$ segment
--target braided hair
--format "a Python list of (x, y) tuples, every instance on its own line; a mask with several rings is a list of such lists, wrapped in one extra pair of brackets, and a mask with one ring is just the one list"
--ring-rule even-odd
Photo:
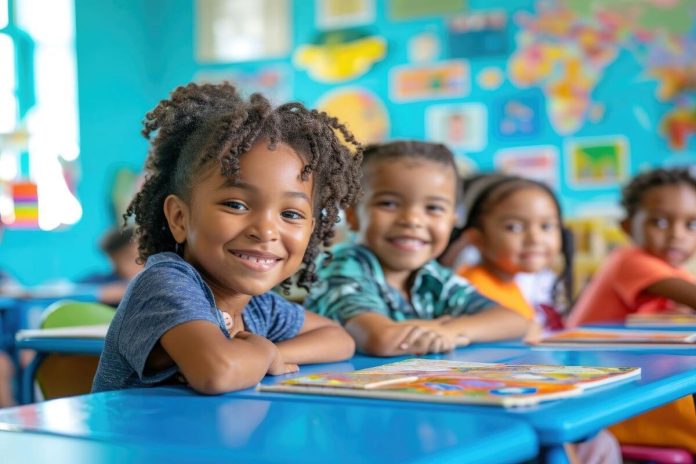
[[(463, 201), (466, 214), (464, 225), (462, 231), (473, 227), (480, 228), (483, 216), (495, 206), (517, 191), (530, 188), (535, 188), (543, 191), (552, 199), (558, 216), (559, 224), (562, 220), (562, 213), (560, 203), (548, 185), (528, 178), (498, 174), (489, 174), (485, 175), (477, 175), (464, 181), (464, 197)], [(574, 243), (572, 234), (569, 229), (561, 226), (561, 252), (564, 259), (564, 267), (554, 283), (552, 291), (552, 299), (556, 308), (569, 309), (572, 303), (573, 287), (572, 289), (573, 280), (572, 276)]]
[[(143, 262), (151, 255), (166, 251), (176, 251), (177, 246), (162, 209), (167, 195), (174, 194), (189, 202), (196, 179), (211, 166), (218, 165), (223, 176), (234, 177), (239, 174), (241, 155), (249, 151), (257, 141), (267, 141), (269, 149), (273, 150), (280, 143), (286, 144), (299, 154), (305, 163), (300, 177), (304, 180), (313, 177), (315, 226), (303, 259), (303, 266), (296, 275), (297, 285), (306, 289), (316, 280), (315, 261), (322, 245), (328, 246), (334, 233), (333, 228), (339, 220), (339, 210), (352, 204), (360, 190), (360, 165), (362, 148), (347, 128), (336, 119), (323, 112), (308, 109), (297, 101), (275, 107), (261, 94), (255, 93), (245, 100), (232, 84), (190, 84), (177, 88), (146, 115), (142, 132), (150, 142), (150, 150), (145, 164), (146, 180), (128, 207), (123, 219), (135, 216), (139, 245), (139, 262)], [(286, 292), (292, 282), (289, 278), (282, 285)]]
[(667, 169), (661, 168), (642, 173), (632, 179), (622, 190), (622, 195), (621, 204), (625, 211), (628, 218), (631, 218), (640, 208), (642, 199), (645, 193), (650, 189), (655, 187), (677, 185), (684, 185), (689, 186), (696, 191), (696, 174), (688, 168), (677, 168)]

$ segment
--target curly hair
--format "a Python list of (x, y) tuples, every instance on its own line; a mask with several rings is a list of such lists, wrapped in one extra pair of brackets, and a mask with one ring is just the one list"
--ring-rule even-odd
[(364, 148), (362, 164), (363, 172), (367, 172), (367, 168), (376, 162), (386, 160), (409, 159), (419, 159), (431, 161), (447, 167), (451, 167), (456, 178), (457, 203), (460, 198), (461, 187), (460, 183), (461, 181), (455, 161), (454, 155), (450, 149), (443, 144), (413, 140), (398, 140), (386, 143), (369, 145)]
[(648, 190), (655, 187), (677, 185), (684, 185), (689, 186), (696, 190), (696, 175), (688, 168), (677, 168), (667, 169), (661, 168), (648, 171), (640, 174), (633, 178), (622, 190), (621, 204), (625, 211), (628, 218), (633, 217), (640, 207), (643, 197)]
[[(480, 228), (483, 216), (495, 206), (516, 192), (525, 189), (534, 188), (545, 192), (553, 201), (559, 222), (562, 223), (562, 212), (560, 204), (556, 196), (548, 185), (528, 178), (498, 174), (478, 174), (464, 181), (464, 198), (463, 202), (466, 209), (466, 218), (462, 231), (471, 228)], [(552, 291), (552, 299), (557, 307), (567, 309), (571, 307), (573, 291), (572, 285), (573, 281), (572, 271), (574, 246), (572, 233), (566, 227), (561, 227), (561, 251), (564, 261), (563, 269), (554, 283)]]
[[(275, 107), (262, 95), (254, 92), (247, 101), (230, 83), (200, 85), (192, 83), (177, 88), (146, 115), (142, 133), (151, 143), (145, 166), (146, 173), (145, 182), (128, 207), (123, 219), (135, 216), (139, 245), (139, 261), (143, 262), (154, 253), (177, 250), (177, 244), (169, 229), (163, 210), (164, 200), (172, 193), (188, 202), (198, 176), (213, 165), (218, 165), (223, 176), (237, 177), (240, 167), (239, 158), (258, 141), (267, 141), (269, 149), (273, 150), (280, 143), (286, 144), (301, 156), (305, 164), (300, 177), (304, 180), (313, 177), (315, 226), (302, 262), (303, 266), (295, 276), (297, 285), (306, 289), (316, 280), (315, 261), (322, 245), (328, 246), (339, 218), (339, 211), (353, 202), (360, 191), (360, 167), (362, 147), (346, 127), (337, 120), (323, 112), (308, 109), (297, 101)], [(292, 283), (290, 278), (281, 284), (286, 291)]]

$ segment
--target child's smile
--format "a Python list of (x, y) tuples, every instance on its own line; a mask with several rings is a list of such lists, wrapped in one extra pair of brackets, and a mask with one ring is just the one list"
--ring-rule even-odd
[(267, 142), (258, 142), (246, 153), (240, 157), (240, 172), (236, 178), (225, 178), (216, 165), (194, 188), (187, 206), (182, 207), (182, 232), (179, 241), (184, 243), (184, 258), (196, 267), (212, 290), (221, 308), (226, 298), (238, 299), (239, 295), (247, 297), (264, 293), (293, 274), (300, 266), (313, 229), (313, 183), (311, 178), (305, 182), (299, 178), (305, 164), (298, 154), (287, 145), (279, 144), (274, 151), (267, 148)]
[(456, 186), (456, 176), (453, 168), (430, 160), (402, 158), (395, 160), (381, 161), (368, 168), (365, 179), (365, 196), (357, 208), (351, 224), (354, 230), (359, 229), (358, 242), (370, 249), (377, 257), (381, 264), (388, 282), (396, 288), (403, 289), (403, 285), (409, 275), (440, 254), (446, 246), (455, 220)]

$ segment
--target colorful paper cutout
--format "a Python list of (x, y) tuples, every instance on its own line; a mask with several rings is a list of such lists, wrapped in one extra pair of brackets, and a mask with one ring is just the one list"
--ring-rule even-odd
[(323, 32), (312, 44), (298, 47), (294, 55), (294, 64), (301, 69), (306, 69), (311, 77), (319, 82), (335, 83), (354, 79), (367, 73), (374, 63), (383, 59), (386, 54), (387, 46), (383, 38), (358, 29)]
[(390, 98), (397, 102), (404, 102), (428, 99), (448, 98), (465, 96), (470, 91), (470, 72), (468, 62), (463, 60), (451, 60), (429, 65), (408, 65), (395, 67), (390, 72)]
[(550, 187), (555, 189), (559, 186), (558, 171), (558, 151), (556, 147), (548, 145), (549, 146), (539, 146), (519, 147), (499, 150), (495, 155), (494, 162), (496, 169), (505, 174), (514, 175), (532, 179), (544, 183)]
[(505, 139), (529, 138), (538, 135), (540, 131), (542, 101), (540, 97), (536, 95), (517, 95), (496, 101), (498, 118), (495, 124), (495, 132), (498, 137)]
[(232, 82), (242, 93), (248, 96), (255, 92), (261, 93), (275, 104), (279, 104), (284, 103), (290, 100), (292, 96), (292, 87), (293, 75), (292, 70), (289, 66), (281, 65), (273, 65), (260, 68), (256, 70), (207, 70), (197, 73), (194, 80), (203, 83), (220, 83), (224, 81)]
[(495, 56), (503, 56), (509, 54), (509, 41), (507, 31), (507, 13), (501, 10), (485, 12), (468, 12), (464, 15), (452, 17), (448, 23), (448, 37), (449, 55), (453, 58), (465, 58)]
[(378, 97), (364, 88), (349, 87), (332, 91), (324, 95), (317, 104), (317, 108), (337, 118), (347, 126), (361, 143), (366, 144), (379, 142), (385, 140), (389, 134), (389, 116), (386, 109)]
[(375, 0), (315, 0), (316, 25), (319, 29), (342, 28), (367, 24), (374, 22), (376, 14), (375, 7)]
[(629, 151), (628, 140), (623, 136), (611, 136), (607, 137), (570, 139), (565, 142), (566, 163), (569, 171), (569, 184), (578, 187), (586, 187), (615, 186), (623, 183), (628, 179)]
[(483, 69), (478, 73), (477, 78), (477, 82), (480, 87), (486, 90), (495, 90), (499, 88), (504, 81), (504, 76), (503, 72), (500, 68), (494, 67), (488, 67)]
[(467, 8), (467, 0), (439, 0), (435, 1), (413, 0), (388, 0), (388, 8), (389, 18), (393, 20), (406, 20), (425, 17), (442, 16), (464, 12)]
[(14, 219), (8, 218), (12, 221), (7, 223), (9, 227), (19, 229), (39, 229), (38, 188), (36, 183), (29, 181), (19, 181), (11, 184), (11, 192), (14, 205)]
[(426, 110), (426, 134), (428, 139), (445, 144), (451, 148), (472, 152), (482, 151), (487, 146), (487, 110), (484, 104), (477, 103), (467, 103), (463, 104), (446, 104), (429, 106)]

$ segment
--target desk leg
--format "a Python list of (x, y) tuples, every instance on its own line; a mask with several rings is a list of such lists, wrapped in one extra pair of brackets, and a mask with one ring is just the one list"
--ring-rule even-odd
[(29, 404), (34, 402), (34, 381), (36, 372), (44, 358), (44, 354), (37, 352), (34, 358), (28, 366), (22, 371), (21, 375), (20, 398), (20, 404)]
[(543, 459), (544, 464), (570, 464), (569, 460), (563, 445), (560, 444), (547, 447), (543, 447), (542, 451)]

